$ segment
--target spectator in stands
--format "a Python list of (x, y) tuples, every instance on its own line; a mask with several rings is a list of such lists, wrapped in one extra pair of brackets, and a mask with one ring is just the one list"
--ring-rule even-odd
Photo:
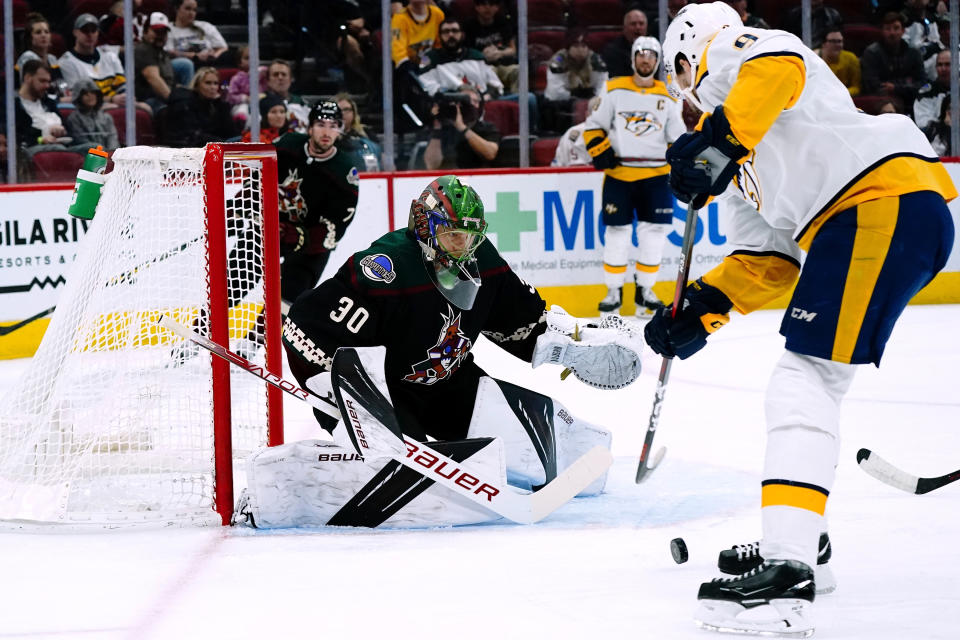
[[(586, 148), (583, 137), (583, 133), (586, 128), (586, 120), (569, 128), (561, 137), (555, 152), (555, 156), (551, 164), (553, 166), (581, 166), (592, 165), (592, 159)], [(600, 101), (600, 96), (594, 96), (588, 103), (587, 113), (591, 113)]]
[(173, 69), (169, 55), (164, 49), (170, 28), (169, 19), (162, 12), (153, 12), (150, 16), (141, 41), (134, 46), (135, 74), (135, 95), (148, 103), (155, 114), (165, 106), (175, 85)]
[(363, 160), (363, 166), (357, 167), (362, 171), (379, 171), (381, 167), (380, 157), (381, 153), (379, 145), (370, 139), (361, 120), (356, 101), (347, 93), (339, 93), (332, 98), (340, 108), (343, 120), (343, 134), (341, 138), (342, 144), (350, 146)]
[(62, 78), (58, 60), (50, 51), (52, 43), (50, 25), (46, 18), (38, 13), (29, 13), (26, 17), (26, 22), (23, 32), (23, 51), (16, 61), (15, 68), (20, 74), (18, 79), (22, 81), (23, 65), (29, 60), (40, 60), (45, 63), (50, 72), (53, 79), (52, 88), (52, 93), (56, 93), (55, 87), (56, 81)]
[(901, 112), (894, 100), (889, 99), (881, 102), (877, 111), (877, 115), (890, 114), (897, 114)]
[(860, 62), (856, 55), (850, 51), (843, 49), (844, 43), (843, 34), (839, 29), (827, 32), (822, 46), (817, 52), (847, 89), (852, 97), (860, 95), (861, 89), (861, 71)]
[(47, 96), (51, 81), (51, 74), (41, 60), (28, 60), (22, 69), (23, 79), (15, 101), (15, 120), (18, 146), (24, 147), (27, 156), (31, 158), (36, 153), (42, 151), (62, 151), (75, 150), (64, 145), (72, 143), (71, 139), (66, 138), (66, 130), (57, 111), (56, 103)]
[(228, 55), (229, 49), (225, 40), (215, 26), (206, 21), (196, 20), (197, 12), (197, 0), (172, 0), (171, 6), (174, 13), (174, 19), (165, 48), (172, 58), (184, 58), (189, 60), (195, 65), (230, 66), (234, 63), (232, 56)]
[(469, 95), (469, 101), (461, 106), (460, 102), (446, 103), (434, 106), (432, 111), (433, 119), (429, 142), (424, 154), (424, 163), (429, 170), (459, 168), (463, 169), (491, 167), (499, 151), (500, 133), (495, 124), (483, 121), (483, 100), (479, 90), (468, 85), (463, 85), (459, 92)]
[(77, 17), (74, 23), (73, 34), (75, 41), (73, 49), (65, 53), (60, 60), (60, 67), (64, 80), (72, 86), (83, 79), (89, 78), (99, 87), (103, 94), (105, 108), (111, 108), (123, 105), (125, 101), (125, 86), (126, 80), (123, 65), (116, 53), (98, 50), (97, 45), (99, 37), (99, 22), (92, 14), (84, 13)]
[[(259, 142), (272, 144), (278, 138), (287, 132), (289, 126), (287, 110), (283, 100), (275, 96), (262, 98), (259, 102), (260, 120), (260, 131)], [(252, 133), (248, 127), (242, 134), (241, 142), (252, 142)]]
[(101, 145), (105, 151), (112, 151), (119, 147), (119, 137), (113, 118), (103, 111), (104, 100), (102, 92), (90, 78), (83, 78), (72, 87), (75, 109), (67, 118), (66, 123), (67, 130), (74, 143), (92, 146)]
[(741, 20), (746, 27), (756, 28), (771, 29), (770, 25), (761, 17), (751, 14), (748, 10), (748, 4), (747, 0), (725, 0), (729, 5), (737, 11), (740, 16)]
[(908, 113), (912, 111), (912, 105), (918, 90), (925, 82), (925, 74), (920, 53), (908, 45), (903, 39), (903, 16), (895, 12), (888, 12), (883, 19), (881, 40), (868, 46), (861, 57), (862, 87), (864, 94), (885, 94), (899, 97)]
[(948, 94), (941, 103), (939, 114), (937, 119), (930, 122), (923, 128), (923, 130), (932, 146), (939, 156), (951, 156), (951, 101)]
[(430, 4), (425, 0), (411, 0), (406, 8), (392, 16), (391, 23), (392, 36), (391, 43), (391, 56), (397, 71), (409, 63), (415, 68), (426, 64), (426, 52), (439, 45), (439, 27), (445, 16), (443, 11), (437, 6)]
[(543, 96), (549, 101), (568, 101), (574, 98), (589, 98), (601, 93), (608, 78), (608, 72), (602, 58), (591, 50), (586, 41), (586, 32), (580, 29), (571, 29), (568, 33), (567, 48), (557, 52), (552, 59), (548, 71), (546, 88)]
[(932, 80), (936, 78), (935, 62), (936, 54), (945, 48), (942, 44), (935, 11), (930, 8), (930, 0), (906, 0), (904, 8), (905, 19), (903, 40), (913, 48), (919, 51), (924, 63), (924, 68), (927, 73), (927, 79)]
[(422, 67), (419, 79), (428, 94), (433, 95), (445, 91), (458, 91), (463, 84), (470, 84), (478, 88), (487, 100), (500, 96), (503, 92), (503, 86), (493, 69), (485, 60), (483, 54), (478, 50), (465, 47), (463, 34), (459, 21), (454, 18), (447, 18), (441, 22), (439, 32), (441, 47), (426, 52), (426, 65)]
[[(231, 77), (228, 87), (226, 99), (232, 106), (232, 112), (235, 118), (246, 122), (249, 115), (250, 88), (249, 84), (249, 46), (244, 45), (240, 50), (240, 63), (239, 70)], [(267, 89), (266, 81), (267, 67), (259, 66), (259, 86), (258, 95), (264, 93)]]
[(221, 98), (219, 76), (217, 70), (212, 67), (203, 67), (196, 72), (189, 89), (175, 88), (171, 94), (168, 107), (164, 114), (166, 144), (173, 147), (199, 147), (209, 142), (218, 142), (225, 141), (236, 136), (238, 131), (230, 112), (230, 105)]
[(516, 36), (516, 27), (511, 20), (501, 13), (501, 0), (474, 0), (474, 16), (464, 21), (463, 25), (465, 46), (482, 51), (486, 62), (491, 65), (504, 86), (506, 94), (518, 92), (519, 74), (519, 67), (517, 63)]
[(277, 97), (283, 100), (286, 106), (291, 130), (302, 132), (306, 131), (308, 124), (310, 110), (302, 96), (290, 92), (293, 81), (293, 74), (292, 67), (289, 62), (279, 59), (274, 59), (267, 68), (267, 89), (264, 97)]
[[(124, 37), (123, 0), (116, 0), (111, 4), (107, 13), (100, 17), (99, 22), (101, 33), (101, 49), (111, 51), (122, 57), (123, 53)], [(144, 28), (149, 20), (149, 16), (141, 11), (143, 0), (133, 0), (133, 22), (132, 27), (134, 43), (139, 42), (142, 38)]]
[(350, 93), (379, 94), (381, 83), (381, 58), (377, 51), (370, 31), (367, 27), (365, 19), (357, 10), (356, 16), (343, 22), (336, 40), (337, 62), (343, 68), (345, 86)]
[(648, 34), (648, 20), (646, 14), (638, 9), (630, 9), (625, 14), (623, 20), (623, 30), (621, 35), (607, 44), (604, 48), (601, 56), (610, 77), (623, 76), (633, 76), (633, 71), (630, 58), (632, 45), (636, 38)]
[[(824, 5), (823, 0), (811, 0), (811, 48), (820, 48), (828, 32), (842, 29), (843, 23), (842, 17), (837, 9)], [(802, 38), (802, 6), (798, 5), (790, 9), (786, 14), (783, 20), (782, 28)]]
[(948, 98), (950, 94), (951, 56), (950, 51), (944, 50), (936, 54), (936, 66), (937, 78), (932, 82), (927, 84), (919, 90), (917, 98), (913, 106), (913, 115), (917, 126), (923, 129), (930, 123), (938, 119), (944, 100)]

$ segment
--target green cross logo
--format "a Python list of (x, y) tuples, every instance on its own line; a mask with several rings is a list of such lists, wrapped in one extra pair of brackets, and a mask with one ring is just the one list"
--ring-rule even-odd
[(489, 225), (488, 232), (497, 233), (497, 247), (500, 252), (520, 250), (520, 233), (526, 231), (537, 231), (537, 212), (533, 210), (520, 210), (519, 203), (519, 192), (496, 192), (496, 211), (486, 211), (485, 216)]

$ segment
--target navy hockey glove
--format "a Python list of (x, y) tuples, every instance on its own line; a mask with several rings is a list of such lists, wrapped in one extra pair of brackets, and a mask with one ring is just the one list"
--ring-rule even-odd
[(302, 250), (309, 240), (309, 235), (306, 229), (301, 226), (288, 222), (281, 221), (279, 225), (280, 245), (281, 255), (287, 256)]
[(731, 300), (721, 291), (699, 279), (688, 285), (685, 291), (682, 309), (671, 319), (672, 305), (661, 310), (649, 320), (644, 331), (645, 340), (652, 350), (665, 357), (677, 356), (685, 360), (705, 346), (708, 336), (719, 329), (729, 321), (729, 313), (733, 306)]
[(676, 197), (687, 204), (693, 201), (694, 209), (703, 206), (709, 196), (720, 195), (739, 171), (738, 160), (749, 153), (732, 133), (721, 104), (713, 114), (704, 119), (700, 130), (682, 135), (667, 149), (666, 158), (671, 167), (670, 186)]
[(619, 161), (608, 138), (602, 137), (591, 141), (592, 144), (588, 145), (587, 149), (592, 159), (592, 163), (595, 168), (599, 170), (612, 169), (619, 165)]

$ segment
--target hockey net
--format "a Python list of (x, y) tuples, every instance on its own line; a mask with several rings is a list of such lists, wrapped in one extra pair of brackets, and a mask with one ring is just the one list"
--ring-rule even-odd
[(232, 512), (234, 467), (245, 455), (262, 446), (282, 442), (280, 392), (189, 345), (156, 325), (163, 313), (279, 374), (281, 368), (277, 230), (276, 157), (270, 145), (214, 145), (201, 149), (126, 148), (117, 151), (95, 217), (82, 244), (46, 334), (27, 371), (4, 400), (0, 426), (0, 521), (112, 526), (143, 523), (227, 523)]

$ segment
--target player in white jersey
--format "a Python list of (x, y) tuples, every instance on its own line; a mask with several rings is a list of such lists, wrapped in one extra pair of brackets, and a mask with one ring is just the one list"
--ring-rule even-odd
[(632, 76), (617, 77), (607, 82), (599, 104), (587, 117), (583, 138), (595, 167), (605, 171), (602, 199), (602, 220), (606, 227), (603, 252), (604, 278), (608, 293), (598, 306), (600, 313), (619, 313), (622, 301), (622, 289), (626, 274), (633, 221), (637, 219), (636, 288), (636, 316), (646, 318), (663, 306), (652, 290), (662, 255), (664, 242), (673, 216), (673, 200), (667, 181), (669, 169), (665, 159), (665, 149), (685, 131), (680, 100), (669, 95), (665, 85), (654, 78), (661, 59), (661, 46), (655, 38), (642, 36), (634, 41), (631, 51)]
[[(555, 156), (552, 162), (552, 166), (583, 166), (591, 164), (591, 158), (584, 143), (583, 134), (587, 126), (587, 122), (583, 121), (571, 127), (561, 136), (555, 151)], [(588, 101), (587, 113), (591, 113), (600, 101), (600, 96), (595, 96)]]
[(686, 287), (682, 308), (672, 320), (669, 309), (656, 315), (645, 327), (647, 342), (658, 354), (686, 358), (705, 346), (708, 336), (728, 322), (731, 309), (746, 314), (796, 287), (781, 325), (787, 349), (773, 371), (765, 397), (767, 440), (761, 494), (763, 538), (752, 570), (737, 577), (706, 582), (699, 588), (697, 621), (711, 630), (805, 637), (814, 632), (809, 610), (818, 586), (818, 543), (838, 460), (839, 405), (852, 380), (855, 364), (879, 363), (892, 328), (908, 301), (942, 269), (953, 245), (954, 227), (946, 203), (958, 193), (925, 137), (907, 117), (896, 115), (870, 116), (856, 110), (847, 91), (822, 60), (794, 36), (782, 31), (744, 28), (737, 14), (722, 2), (686, 6), (668, 28), (664, 47), (668, 84), (705, 113), (695, 132), (682, 136), (668, 151), (671, 187), (679, 199), (701, 207), (709, 196), (724, 195), (732, 211), (730, 239), (737, 247), (722, 263)]

